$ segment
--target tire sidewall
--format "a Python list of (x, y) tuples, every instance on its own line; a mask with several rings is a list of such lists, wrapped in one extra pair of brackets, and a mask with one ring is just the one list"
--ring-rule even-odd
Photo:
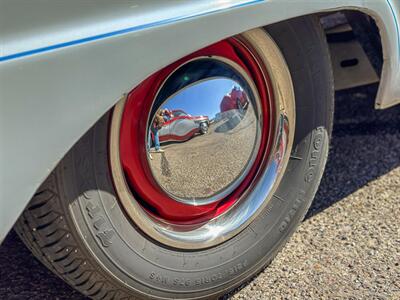
[[(110, 172), (108, 153), (108, 134), (110, 119), (110, 114), (105, 115), (78, 143), (65, 159), (57, 172), (62, 179), (60, 183), (65, 199), (70, 199), (63, 204), (71, 213), (71, 219), (81, 240), (92, 257), (110, 279), (119, 283), (123, 287), (143, 296), (147, 295), (158, 298), (208, 298), (212, 295), (216, 296), (230, 289), (251, 276), (269, 262), (291, 234), (304, 216), (314, 196), (320, 180), (327, 155), (331, 122), (331, 101), (325, 91), (308, 98), (307, 105), (297, 100), (305, 98), (305, 94), (296, 88), (296, 77), (294, 77), (296, 96), (296, 132), (292, 155), (280, 185), (267, 206), (249, 226), (239, 234), (224, 243), (212, 248), (196, 251), (183, 251), (169, 248), (150, 239), (137, 228), (127, 217), (116, 196)], [(323, 96), (327, 101), (320, 101)]]

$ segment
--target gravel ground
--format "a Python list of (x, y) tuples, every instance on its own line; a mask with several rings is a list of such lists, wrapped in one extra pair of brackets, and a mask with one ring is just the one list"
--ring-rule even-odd
[[(376, 86), (358, 89), (337, 95), (335, 124), (331, 151), (326, 171), (316, 198), (307, 216), (291, 240), (268, 268), (251, 281), (231, 295), (226, 295), (227, 299), (400, 299), (400, 223), (398, 219), (400, 208), (400, 106), (383, 111), (373, 111), (373, 98)], [(0, 248), (0, 299), (84, 299), (36, 261), (12, 231)]]

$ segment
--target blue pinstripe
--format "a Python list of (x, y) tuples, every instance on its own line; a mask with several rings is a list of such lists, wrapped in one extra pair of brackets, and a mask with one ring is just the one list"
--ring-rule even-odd
[(71, 46), (76, 45), (107, 38), (133, 32), (164, 25), (170, 24), (175, 22), (189, 19), (206, 15), (212, 13), (214, 13), (228, 9), (238, 8), (262, 2), (266, 0), (252, 0), (247, 2), (234, 5), (227, 8), (219, 9), (210, 12), (187, 16), (181, 16), (158, 21), (136, 26), (93, 36), (66, 42), (44, 47), (34, 49), (4, 56), (0, 56), (0, 62), (7, 61), (19, 58), (50, 51)]

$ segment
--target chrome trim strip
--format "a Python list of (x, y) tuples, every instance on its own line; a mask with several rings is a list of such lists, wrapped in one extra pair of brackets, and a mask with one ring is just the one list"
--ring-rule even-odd
[(397, 34), (397, 38), (398, 50), (400, 53), (400, 35), (399, 22), (397, 18), (396, 14), (394, 10), (393, 5), (391, 2), (391, 0), (386, 0), (386, 2), (387, 2), (392, 14), (395, 21), (396, 30)]

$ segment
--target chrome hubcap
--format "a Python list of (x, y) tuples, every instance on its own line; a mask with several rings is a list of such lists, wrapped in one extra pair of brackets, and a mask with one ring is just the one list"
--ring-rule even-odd
[[(155, 145), (158, 137), (162, 151), (147, 157), (153, 176), (161, 188), (172, 198), (183, 203), (193, 205), (204, 205), (223, 199), (239, 186), (248, 173), (259, 150), (262, 124), (261, 124), (259, 99), (255, 85), (247, 75), (245, 71), (236, 64), (221, 58), (200, 58), (184, 65), (171, 75), (162, 86), (156, 99), (148, 127), (147, 144), (151, 154), (151, 147)], [(208, 134), (200, 134), (208, 130)]]
[(295, 121), (294, 95), (289, 71), (283, 57), (273, 40), (261, 29), (255, 29), (233, 38), (212, 45), (184, 58), (152, 75), (115, 106), (110, 133), (110, 164), (115, 187), (120, 201), (132, 221), (145, 233), (155, 240), (171, 247), (185, 249), (200, 249), (217, 245), (233, 237), (249, 225), (265, 208), (280, 182), (288, 161), (293, 141)]

